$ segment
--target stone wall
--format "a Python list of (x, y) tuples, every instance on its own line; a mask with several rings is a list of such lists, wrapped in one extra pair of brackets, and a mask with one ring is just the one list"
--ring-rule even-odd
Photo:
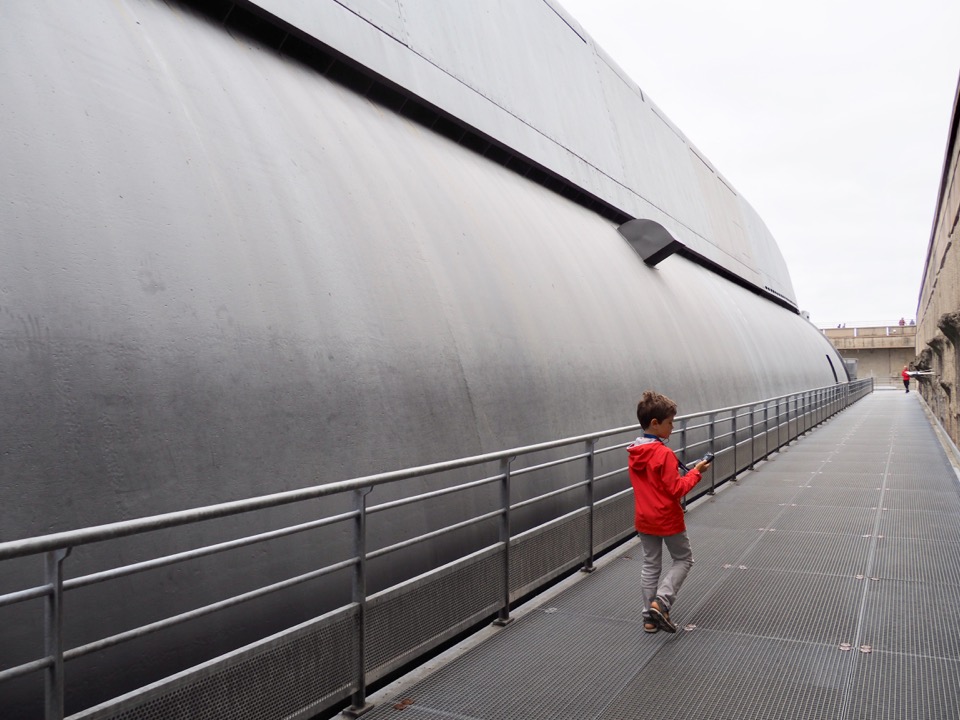
[(958, 119), (960, 103), (960, 86), (958, 86), (950, 132), (946, 150), (938, 202), (927, 255), (918, 308), (917, 352), (916, 365), (920, 370), (932, 370), (935, 374), (920, 382), (921, 392), (954, 441), (960, 443), (960, 365), (958, 359), (960, 344), (960, 263), (958, 223), (960, 219), (960, 187), (958, 183)]

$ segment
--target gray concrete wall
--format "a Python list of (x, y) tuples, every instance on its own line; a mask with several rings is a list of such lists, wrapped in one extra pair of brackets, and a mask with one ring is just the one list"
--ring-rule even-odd
[(877, 385), (902, 387), (901, 373), (904, 366), (911, 366), (915, 362), (917, 326), (908, 325), (873, 326), (834, 328), (823, 329), (824, 334), (843, 357), (858, 360), (857, 373), (858, 378), (874, 378)]
[(874, 378), (876, 386), (895, 386), (902, 387), (901, 372), (904, 366), (912, 363), (915, 358), (915, 351), (911, 349), (875, 349), (871, 350), (844, 350), (840, 353), (845, 358), (857, 359), (857, 379)]
[(960, 187), (959, 176), (960, 144), (957, 140), (960, 117), (960, 86), (958, 86), (950, 132), (947, 142), (940, 191), (926, 261), (918, 308), (917, 362), (921, 368), (931, 370), (936, 374), (920, 384), (925, 398), (955, 442), (960, 442), (960, 354), (957, 349), (960, 342), (960, 251), (958, 247), (958, 220), (960, 216)]

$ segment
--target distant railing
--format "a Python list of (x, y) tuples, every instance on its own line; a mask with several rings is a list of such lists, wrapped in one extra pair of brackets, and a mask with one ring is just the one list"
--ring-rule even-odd
[(886, 326), (877, 326), (825, 328), (821, 330), (830, 340), (860, 338), (903, 337), (915, 337), (917, 333), (917, 325), (888, 325)]
[[(44, 584), (0, 595), (0, 609), (32, 600), (43, 600), (43, 657), (0, 671), (0, 684), (35, 673), (43, 673), (46, 720), (64, 718), (65, 663), (293, 586), (347, 570), (352, 574), (352, 601), (318, 617), (70, 717), (75, 720), (111, 718), (306, 718), (350, 700), (349, 714), (360, 715), (367, 709), (367, 686), (495, 614), (497, 624), (508, 624), (513, 602), (578, 566), (590, 572), (596, 554), (633, 535), (633, 507), (623, 452), (640, 428), (634, 425), (529, 446), (248, 499), (0, 544), (0, 562), (34, 555), (43, 561)], [(64, 597), (69, 591), (335, 524), (352, 528), (353, 556), (257, 589), (70, 648), (64, 646)], [(863, 380), (676, 418), (677, 456), (688, 463), (710, 451), (716, 455), (710, 470), (686, 498), (686, 503), (709, 493), (873, 390), (872, 380)], [(65, 580), (64, 565), (73, 548), (305, 501), (336, 495), (352, 496), (352, 509), (310, 521)], [(499, 501), (490, 510), (375, 550), (368, 549), (368, 518), (391, 509), (497, 486)], [(469, 527), (495, 523), (497, 540), (442, 566), (373, 594), (367, 594), (368, 562)], [(473, 480), (377, 504), (368, 504), (371, 491), (387, 484), (467, 468), (481, 470)], [(583, 466), (583, 478), (518, 501), (515, 493), (523, 478), (573, 463)], [(520, 510), (563, 497), (575, 497), (572, 510), (517, 534), (510, 523)], [(570, 454), (521, 466), (518, 461), (563, 448)], [(123, 600), (104, 590), (104, 605)], [(491, 464), (497, 469), (491, 475), (482, 471)], [(601, 463), (615, 468), (598, 473)]]

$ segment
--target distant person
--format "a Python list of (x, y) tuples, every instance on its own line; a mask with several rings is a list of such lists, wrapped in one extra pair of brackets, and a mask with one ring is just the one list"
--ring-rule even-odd
[(904, 327), (906, 323), (904, 318), (902, 316), (901, 319), (899, 321), (899, 325), (900, 327)]
[(905, 389), (905, 392), (909, 393), (910, 373), (908, 369), (908, 366), (904, 366), (901, 374)]
[(915, 320), (913, 319), (911, 319), (909, 323), (910, 326), (915, 326)]
[[(686, 531), (684, 513), (679, 500), (699, 482), (709, 463), (701, 461), (681, 478), (677, 456), (665, 444), (672, 433), (677, 404), (663, 395), (647, 390), (637, 405), (637, 416), (644, 434), (627, 448), (630, 481), (634, 491), (635, 509), (635, 526), (640, 538), (643, 554), (641, 582), (644, 599), (643, 626), (645, 632), (654, 633), (661, 629), (674, 634), (678, 629), (670, 618), (670, 609), (694, 561)], [(673, 564), (661, 580), (663, 544), (668, 548)]]

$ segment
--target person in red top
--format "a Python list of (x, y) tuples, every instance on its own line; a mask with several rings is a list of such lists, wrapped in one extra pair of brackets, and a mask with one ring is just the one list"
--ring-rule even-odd
[(905, 389), (905, 392), (909, 393), (910, 372), (909, 374), (908, 366), (904, 366), (901, 374)]
[[(682, 477), (679, 472), (679, 463), (675, 453), (664, 444), (672, 432), (678, 405), (664, 395), (646, 390), (637, 406), (637, 418), (645, 433), (627, 448), (629, 475), (635, 499), (635, 527), (639, 535), (643, 551), (641, 582), (645, 605), (643, 616), (644, 631), (652, 633), (662, 629), (668, 632), (676, 632), (676, 626), (670, 619), (669, 610), (694, 561), (687, 536), (683, 509), (679, 500), (699, 482), (709, 463), (702, 461)], [(661, 579), (663, 544), (668, 548), (673, 564)]]

